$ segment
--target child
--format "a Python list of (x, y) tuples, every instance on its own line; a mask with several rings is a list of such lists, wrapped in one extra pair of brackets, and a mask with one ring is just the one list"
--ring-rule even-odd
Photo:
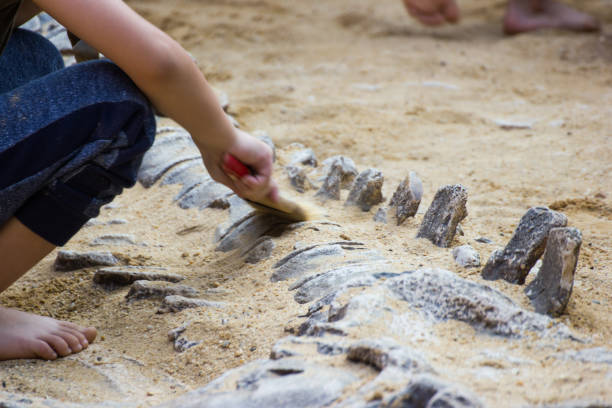
[[(92, 217), (97, 216), (102, 205), (109, 202), (126, 187), (134, 185), (143, 155), (153, 142), (155, 127), (153, 107), (181, 124), (192, 136), (212, 177), (231, 188), (240, 196), (256, 201), (266, 196), (277, 201), (277, 188), (272, 179), (272, 153), (267, 145), (232, 126), (221, 109), (212, 91), (188, 54), (173, 40), (138, 15), (120, 0), (89, 1), (83, 0), (0, 0), (0, 158), (0, 293), (56, 247), (63, 245)], [(53, 359), (81, 351), (96, 338), (96, 329), (0, 307), (0, 360), (23, 358)], [(64, 68), (61, 56), (55, 47), (40, 35), (25, 30), (13, 29), (41, 11), (46, 11), (70, 31), (102, 53), (110, 60), (95, 61)], [(231, 154), (252, 168), (254, 173), (233, 182), (224, 172), (221, 164), (225, 154)]]

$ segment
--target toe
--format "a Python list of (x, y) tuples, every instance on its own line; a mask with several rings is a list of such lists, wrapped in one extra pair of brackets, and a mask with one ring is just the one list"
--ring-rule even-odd
[(89, 343), (93, 342), (97, 335), (97, 330), (93, 327), (83, 327), (70, 322), (61, 321), (61, 326), (66, 329), (70, 329), (71, 331), (75, 331), (79, 333), (78, 337), (82, 346), (87, 347)]
[(37, 340), (32, 342), (31, 349), (35, 356), (47, 360), (54, 360), (59, 356), (50, 345), (46, 342), (42, 340)]
[(40, 339), (47, 342), (52, 349), (60, 356), (64, 356), (71, 355), (72, 351), (65, 340), (61, 337), (53, 334), (48, 334)]
[(88, 342), (87, 338), (83, 332), (84, 328), (75, 329), (64, 326), (62, 331), (66, 331), (73, 335), (73, 336), (77, 338), (79, 347), (74, 348), (71, 344), (71, 348), (76, 351), (79, 351), (85, 348), (89, 345), (89, 340)]
[(93, 327), (87, 327), (81, 331), (85, 336), (88, 342), (91, 343), (94, 341), (97, 335), (97, 329)]
[(65, 341), (72, 352), (77, 352), (82, 351), (83, 347), (78, 336), (76, 331), (64, 329), (54, 334), (60, 337)]

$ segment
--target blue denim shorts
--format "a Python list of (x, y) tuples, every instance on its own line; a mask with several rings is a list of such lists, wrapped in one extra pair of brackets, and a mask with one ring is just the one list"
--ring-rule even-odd
[(14, 216), (30, 229), (51, 243), (60, 246), (65, 244), (89, 219), (98, 215), (100, 207), (109, 202), (125, 188), (133, 186), (144, 154), (153, 142), (155, 134), (155, 118), (152, 106), (126, 74), (108, 60), (93, 61), (65, 68), (60, 53), (50, 42), (40, 35), (26, 30), (18, 29), (14, 33), (0, 58), (0, 226)]

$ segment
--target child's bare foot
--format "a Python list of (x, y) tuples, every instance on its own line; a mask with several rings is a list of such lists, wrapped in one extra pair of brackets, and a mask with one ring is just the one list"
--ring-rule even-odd
[(504, 18), (504, 32), (507, 34), (513, 34), (547, 28), (556, 28), (577, 31), (595, 31), (599, 30), (600, 26), (599, 22), (593, 17), (561, 3), (551, 0), (509, 0), (505, 17)]
[(70, 323), (6, 308), (0, 307), (0, 360), (6, 360), (28, 358), (40, 358), (48, 360), (53, 360), (60, 356), (65, 356), (79, 352), (87, 347), (95, 338), (97, 333), (95, 327), (86, 328)]

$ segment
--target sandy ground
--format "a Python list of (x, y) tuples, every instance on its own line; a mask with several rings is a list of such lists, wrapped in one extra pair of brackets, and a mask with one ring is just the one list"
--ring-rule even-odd
[[(325, 210), (330, 219), (343, 225), (345, 236), (365, 242), (406, 267), (439, 266), (480, 282), (479, 270), (464, 270), (454, 264), (449, 251), (414, 238), (424, 212), (439, 185), (461, 183), (469, 189), (468, 217), (462, 224), (465, 235), (456, 238), (454, 245), (469, 243), (479, 251), (484, 262), (495, 248), (506, 244), (523, 213), (531, 206), (547, 205), (568, 215), (570, 225), (582, 230), (583, 241), (574, 290), (567, 311), (559, 320), (597, 346), (612, 348), (612, 34), (612, 9), (608, 0), (573, 2), (604, 21), (604, 33), (581, 35), (551, 31), (508, 38), (500, 33), (504, 2), (462, 1), (463, 22), (458, 26), (429, 31), (406, 17), (399, 1), (333, 0), (322, 2), (291, 2), (279, 0), (241, 0), (189, 1), (131, 0), (129, 4), (184, 45), (196, 57), (211, 83), (229, 94), (231, 112), (247, 130), (266, 129), (280, 149), (296, 141), (313, 148), (320, 160), (339, 153), (353, 158), (359, 169), (376, 166), (385, 176), (384, 193), (388, 199), (408, 171), (415, 171), (423, 180), (425, 191), (420, 214), (400, 226), (375, 224), (370, 214), (331, 203)], [(229, 302), (227, 309), (198, 309), (175, 314), (156, 314), (156, 301), (124, 302), (126, 288), (110, 292), (91, 283), (92, 269), (66, 273), (52, 272), (53, 253), (0, 297), (1, 304), (98, 327), (100, 339), (82, 354), (55, 362), (25, 361), (0, 363), (3, 391), (77, 401), (140, 400), (146, 407), (203, 385), (226, 370), (257, 358), (267, 358), (272, 344), (298, 323), (295, 317), (306, 308), (295, 303), (286, 283), (268, 282), (275, 259), (247, 266), (230, 254), (214, 252), (213, 231), (222, 214), (219, 210), (181, 210), (171, 202), (179, 186), (144, 188), (137, 186), (116, 199), (117, 207), (103, 210), (100, 220), (125, 218), (129, 224), (86, 227), (65, 248), (90, 251), (89, 241), (106, 232), (132, 233), (148, 246), (106, 247), (131, 264), (166, 266), (188, 276), (186, 283), (200, 289), (209, 299)], [(580, 398), (612, 398), (612, 382), (600, 366), (561, 373), (543, 359), (537, 367), (524, 370), (515, 380), (497, 384), (484, 380), (465, 384), (492, 406), (515, 406)], [(442, 355), (462, 343), (464, 348), (486, 347), (490, 340), (476, 337), (463, 324), (447, 323), (440, 330), (457, 331), (457, 341), (436, 346)], [(187, 337), (203, 341), (202, 345), (178, 355), (167, 340), (167, 331), (192, 320)], [(522, 287), (499, 282), (486, 282), (530, 309)], [(538, 360), (538, 354), (526, 343), (512, 346), (515, 353)], [(303, 232), (298, 239), (318, 241), (336, 237), (331, 233)], [(296, 238), (283, 237), (277, 241), (277, 255), (288, 252)], [(530, 124), (532, 128), (504, 130), (499, 121)], [(276, 175), (283, 189), (290, 189), (279, 162)], [(175, 233), (191, 226), (202, 226), (198, 232), (180, 236)], [(492, 239), (496, 245), (477, 244), (474, 239), (483, 236)], [(126, 384), (110, 384), (118, 374), (126, 378)], [(577, 346), (559, 343), (559, 351)]]

